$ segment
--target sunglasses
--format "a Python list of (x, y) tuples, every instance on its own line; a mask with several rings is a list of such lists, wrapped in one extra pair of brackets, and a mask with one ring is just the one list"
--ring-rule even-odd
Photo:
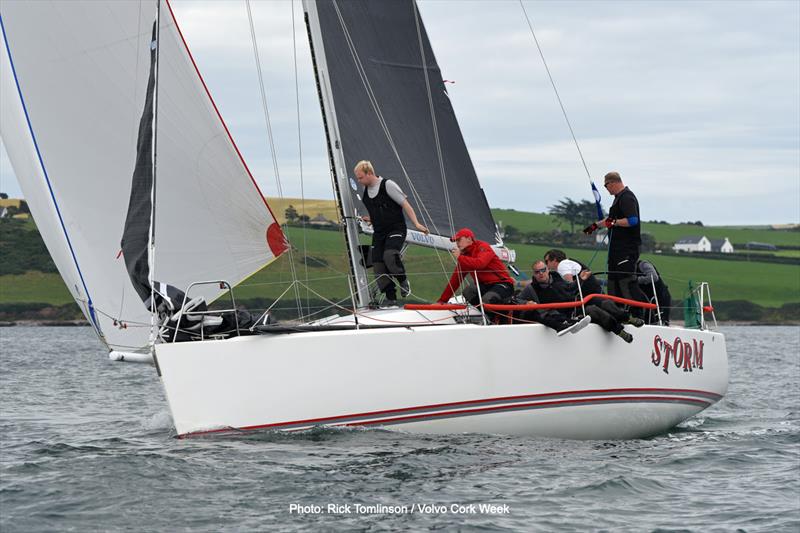
[(536, 269), (532, 272), (534, 272), (534, 274), (538, 274), (545, 273), (548, 271), (547, 268), (543, 268), (545, 269)]

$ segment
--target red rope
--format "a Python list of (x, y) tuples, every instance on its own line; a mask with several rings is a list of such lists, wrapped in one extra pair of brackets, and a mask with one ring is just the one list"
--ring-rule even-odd
[[(544, 304), (484, 304), (483, 306), (486, 310), (497, 311), (531, 310), (542, 309), (552, 309), (575, 308), (584, 305), (594, 298), (603, 299), (607, 299), (634, 307), (649, 309), (657, 309), (656, 304), (642, 302), (604, 294), (589, 294), (582, 300), (571, 302), (563, 302)], [(406, 304), (403, 309), (410, 310), (464, 310), (467, 306), (463, 304)], [(713, 307), (709, 305), (703, 307), (703, 311), (708, 312), (713, 312)]]

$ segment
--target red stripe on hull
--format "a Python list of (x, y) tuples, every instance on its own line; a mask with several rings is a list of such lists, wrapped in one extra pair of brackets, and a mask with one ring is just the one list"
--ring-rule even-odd
[[(503, 397), (428, 405), (334, 416), (258, 425), (193, 432), (178, 436), (184, 437), (235, 431), (248, 431), (266, 429), (278, 429), (299, 426), (305, 427), (317, 425), (363, 426), (406, 422), (412, 420), (432, 419), (459, 415), (480, 414), (510, 410), (538, 407), (565, 407), (595, 403), (671, 401), (676, 402), (693, 403), (705, 408), (721, 398), (719, 394), (693, 389), (632, 388), (628, 389), (607, 389), (574, 391)], [(538, 401), (506, 405), (432, 412), (386, 418), (381, 417), (415, 411), (457, 407), (461, 405), (479, 404), (493, 402), (499, 403), (523, 399), (583, 394), (624, 394), (629, 393), (648, 394), (671, 393), (708, 396), (709, 400), (676, 396), (607, 396), (591, 398), (580, 398), (564, 400)], [(373, 420), (346, 422), (345, 419), (360, 418), (381, 418)]]

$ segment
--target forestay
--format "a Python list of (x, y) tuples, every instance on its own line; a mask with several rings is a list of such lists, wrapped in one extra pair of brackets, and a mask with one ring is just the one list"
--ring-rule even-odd
[[(335, 149), (342, 149), (346, 170), (351, 175), (355, 163), (362, 159), (371, 159), (379, 175), (395, 180), (407, 194), (417, 213), (434, 233), (450, 237), (454, 230), (464, 226), (471, 227), (479, 238), (493, 244), (498, 241), (495, 224), (485, 197), (479, 183), (421, 19), (413, 1), (372, 2), (364, 0), (315, 1), (327, 64), (322, 66), (329, 77), (340, 140)], [(350, 178), (350, 187), (342, 187), (341, 194), (351, 194), (360, 214), (367, 214), (360, 200), (361, 188)]]
[[(143, 112), (150, 68), (151, 33), (157, 1), (74, 2), (61, 0), (32, 2), (3, 1), (1, 10), (4, 44), (2, 62), (2, 136), (21, 187), (48, 248), (74, 298), (110, 348), (146, 349), (150, 331), (150, 315), (131, 283), (120, 248), (134, 170), (139, 123)], [(166, 2), (162, 6), (158, 106), (157, 187), (154, 279), (185, 289), (191, 282), (224, 278), (233, 285), (265, 266), (285, 250), (285, 238), (226, 129), (198, 73)], [(211, 299), (220, 294), (215, 287), (192, 293)]]

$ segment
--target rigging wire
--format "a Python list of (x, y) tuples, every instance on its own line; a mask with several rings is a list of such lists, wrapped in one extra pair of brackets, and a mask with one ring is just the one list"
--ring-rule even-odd
[[(602, 209), (600, 206), (600, 196), (592, 180), (591, 175), (574, 131), (548, 65), (537, 37), (531, 20), (524, 5), (523, 0), (518, 0), (543, 64), (565, 120), (590, 183), (592, 190), (593, 197), (596, 203), (600, 217), (602, 219)], [(597, 254), (598, 249), (592, 257), (588, 266), (590, 266)]]
[[(292, 15), (292, 32), (293, 54), (296, 111), (298, 152), (301, 196), (301, 211), (306, 216), (304, 185), (303, 150), (302, 142), (301, 127), (299, 92), (299, 84), (297, 62), (297, 51), (296, 30), (294, 1), (290, 0), (291, 11)], [(302, 219), (303, 247), (303, 257), (305, 280), (307, 286), (309, 280), (307, 242), (307, 223), (306, 219)], [(306, 300), (308, 303), (309, 297), (309, 293), (306, 289)]]
[(522, 9), (532, 36), (536, 45), (538, 51), (543, 63), (550, 82), (570, 132), (579, 155), (587, 176), (591, 183), (591, 176), (578, 142), (564, 105), (558, 91), (539, 42), (537, 38), (531, 21), (526, 10), (522, 0), (518, 0)]
[(416, 2), (412, 2), (417, 36), (424, 75), (425, 79), (427, 96), (429, 105), (436, 148), (447, 213), (450, 226), (450, 235), (455, 233), (453, 217), (445, 171), (441, 146), (433, 102), (426, 57), (420, 27), (420, 19), (417, 7)]
[[(250, 4), (250, 0), (245, 0), (249, 24), (259, 83), (262, 103), (268, 136), (278, 194), (280, 199), (284, 198), (280, 177), (275, 146), (265, 88), (259, 55), (255, 30)], [(297, 275), (294, 263), (293, 247), (290, 241), (288, 248), (290, 269), (293, 282), (297, 282)], [(295, 296), (299, 318), (303, 316), (303, 312), (301, 303), (299, 290), (295, 283)], [(286, 235), (287, 241), (289, 240), (288, 235)]]

